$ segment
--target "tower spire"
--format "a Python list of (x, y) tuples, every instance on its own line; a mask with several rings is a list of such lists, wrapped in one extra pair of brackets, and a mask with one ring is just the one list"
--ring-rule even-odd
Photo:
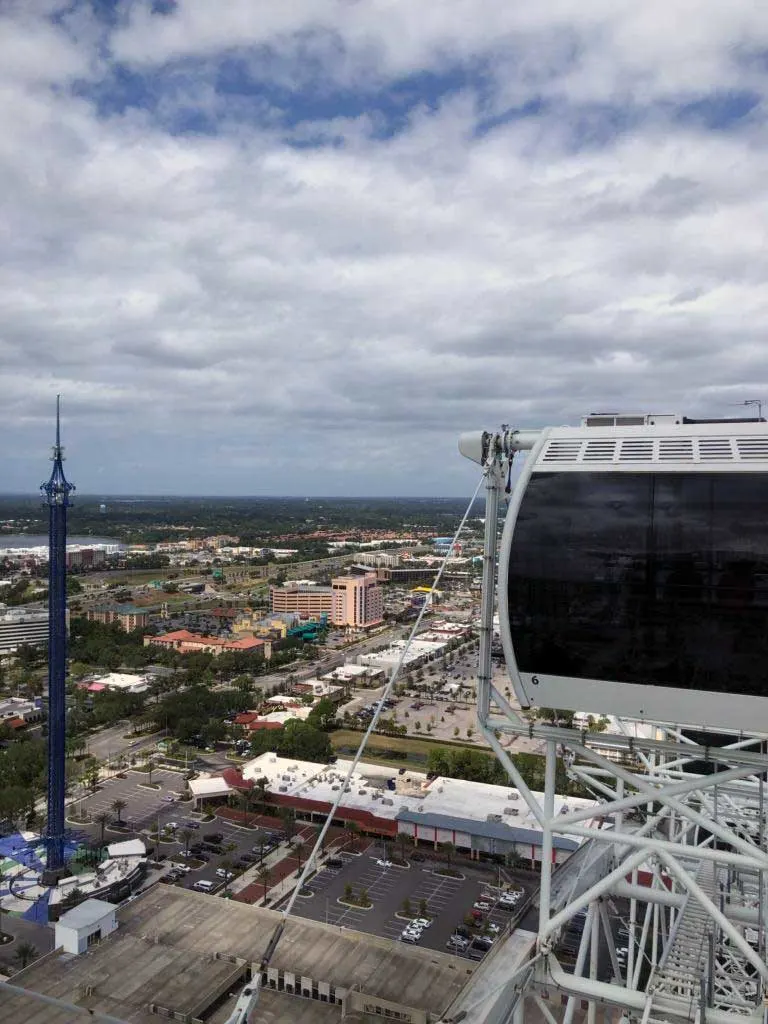
[(44, 884), (52, 884), (66, 872), (65, 863), (65, 693), (67, 641), (66, 557), (67, 509), (70, 504), (69, 496), (74, 489), (64, 475), (60, 428), (60, 396), (56, 396), (56, 437), (52, 458), (53, 466), (49, 480), (41, 486), (44, 502), (49, 508), (49, 632), (48, 655), (48, 780), (47, 793), (46, 870), (43, 875)]

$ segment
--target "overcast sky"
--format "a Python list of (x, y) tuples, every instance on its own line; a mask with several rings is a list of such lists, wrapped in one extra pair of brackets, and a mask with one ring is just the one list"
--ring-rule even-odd
[(469, 495), (477, 473), (455, 450), (459, 432), (507, 423), (526, 426), (575, 422), (584, 411), (611, 409), (734, 415), (741, 400), (768, 397), (768, 13), (755, 0), (336, 0), (74, 0), (3, 0), (0, 23), (0, 491), (32, 491), (46, 474), (55, 393), (62, 392), (68, 474), (88, 493)]

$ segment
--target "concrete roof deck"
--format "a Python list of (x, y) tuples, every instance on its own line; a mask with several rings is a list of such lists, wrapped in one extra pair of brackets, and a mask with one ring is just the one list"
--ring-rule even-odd
[[(183, 1012), (202, 1014), (212, 994), (230, 990), (237, 967), (228, 960), (214, 960), (214, 953), (230, 954), (248, 961), (260, 961), (281, 915), (275, 912), (160, 884), (118, 911), (119, 930), (86, 954), (75, 957), (55, 951), (16, 975), (13, 983), (112, 1015), (135, 1024), (153, 1024), (158, 1018), (147, 1010), (152, 1001)], [(456, 998), (475, 966), (444, 953), (415, 948), (348, 929), (296, 918), (290, 919), (270, 966), (327, 981), (340, 988), (358, 987), (380, 998), (438, 1012)], [(20, 1024), (69, 1024), (73, 1019), (70, 1012), (34, 1002), (27, 997), (0, 993), (0, 1019)], [(300, 1000), (287, 1009), (285, 1019), (295, 1020)]]

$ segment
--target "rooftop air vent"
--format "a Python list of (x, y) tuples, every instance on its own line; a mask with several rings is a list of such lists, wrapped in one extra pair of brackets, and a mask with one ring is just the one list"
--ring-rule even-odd
[(621, 440), (620, 455), (620, 461), (625, 462), (650, 462), (653, 457), (653, 440), (649, 438), (638, 438), (625, 438)]
[(659, 452), (658, 457), (660, 462), (693, 462), (693, 442), (692, 438), (684, 438), (663, 438), (659, 440)]
[(730, 438), (713, 436), (714, 437), (703, 437), (698, 439), (698, 453), (700, 461), (733, 461), (734, 457)]
[(588, 440), (582, 459), (585, 462), (609, 462), (613, 461), (617, 447), (617, 441), (614, 439)]
[(737, 450), (740, 458), (745, 461), (756, 460), (763, 460), (768, 459), (768, 438), (757, 438), (737, 438), (736, 441)]
[(575, 461), (578, 457), (582, 444), (581, 440), (572, 439), (554, 439), (548, 442), (543, 456), (542, 461), (547, 463), (568, 462)]

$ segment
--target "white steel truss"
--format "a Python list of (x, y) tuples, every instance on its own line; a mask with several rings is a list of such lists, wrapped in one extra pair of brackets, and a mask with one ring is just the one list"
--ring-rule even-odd
[[(768, 1023), (768, 967), (766, 963), (766, 848), (764, 792), (768, 760), (765, 735), (750, 734), (751, 723), (725, 747), (698, 745), (667, 724), (659, 724), (654, 737), (638, 740), (622, 722), (617, 733), (608, 735), (528, 722), (494, 685), (491, 649), (496, 588), (499, 501), (514, 451), (534, 448), (537, 434), (502, 430), (461, 444), (462, 451), (482, 463), (485, 478), (486, 513), (478, 679), (478, 716), (481, 732), (532, 811), (543, 833), (538, 927), (522, 959), (510, 957), (499, 978), (499, 961), (477, 971), (470, 989), (444, 1019), (517, 1024), (530, 1019), (571, 1024), (585, 1002), (587, 1024), (602, 1020), (633, 1024), (721, 1024)], [(544, 800), (534, 797), (500, 739), (501, 734), (539, 739), (545, 747)], [(557, 758), (563, 758), (569, 777), (583, 784), (600, 802), (599, 809), (554, 814)], [(582, 840), (581, 848), (560, 868), (552, 866), (553, 839), (558, 835)], [(703, 762), (710, 774), (697, 774)]]

